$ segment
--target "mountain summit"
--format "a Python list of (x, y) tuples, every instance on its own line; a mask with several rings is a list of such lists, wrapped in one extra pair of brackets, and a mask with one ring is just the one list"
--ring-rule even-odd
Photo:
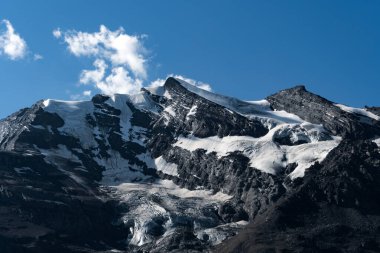
[(310, 92), (303, 85), (284, 90), (259, 101), (245, 101), (212, 93), (175, 78), (168, 78), (163, 86), (144, 88), (137, 94), (96, 95), (89, 101), (75, 101), (43, 100), (0, 121), (0, 252), (202, 252), (215, 250), (219, 252), (380, 252), (380, 178), (380, 107), (354, 108), (334, 103)]

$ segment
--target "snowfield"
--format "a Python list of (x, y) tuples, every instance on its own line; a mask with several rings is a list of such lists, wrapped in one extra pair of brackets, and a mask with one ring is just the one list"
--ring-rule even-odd
[(170, 175), (178, 177), (179, 175), (177, 169), (177, 165), (173, 163), (166, 162), (164, 158), (161, 156), (154, 160), (155, 166), (157, 170), (162, 172), (168, 175)]
[(242, 151), (250, 160), (250, 166), (270, 174), (276, 174), (288, 164), (293, 163), (297, 163), (297, 167), (290, 175), (292, 179), (303, 176), (306, 169), (315, 163), (316, 161), (321, 162), (331, 150), (339, 144), (341, 138), (335, 137), (331, 140), (318, 142), (316, 140), (309, 143), (293, 146), (279, 145), (272, 141), (273, 135), (278, 130), (285, 126), (279, 125), (271, 130), (266, 136), (259, 138), (255, 138), (248, 136), (229, 136), (222, 138), (216, 136), (205, 138), (197, 138), (193, 136), (185, 137), (180, 137), (174, 145), (190, 151), (194, 151), (198, 149), (205, 149), (207, 153), (216, 152), (217, 156), (223, 157), (235, 151)]

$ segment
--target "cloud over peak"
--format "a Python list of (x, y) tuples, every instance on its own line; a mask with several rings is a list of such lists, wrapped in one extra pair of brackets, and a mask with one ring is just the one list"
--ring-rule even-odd
[[(212, 91), (211, 85), (206, 83), (189, 78), (181, 75), (169, 74), (166, 78), (172, 77), (180, 79), (186, 82), (191, 85), (195, 86), (201, 89), (208, 91)], [(155, 80), (150, 83), (149, 87), (153, 88), (161, 86), (163, 86), (166, 80), (160, 78)]]
[(0, 26), (4, 26), (5, 30), (1, 29), (0, 32), (0, 55), (3, 54), (5, 55), (12, 60), (16, 60), (21, 59), (25, 57), (27, 53), (27, 45), (25, 41), (20, 35), (16, 33), (14, 28), (10, 22), (9, 20), (5, 20), (0, 21)]
[(92, 84), (106, 94), (123, 93), (132, 93), (140, 90), (143, 80), (147, 78), (146, 58), (145, 60), (146, 50), (142, 43), (142, 36), (128, 35), (122, 27), (114, 31), (109, 30), (106, 26), (101, 25), (98, 32), (91, 33), (73, 30), (63, 32), (58, 28), (53, 31), (53, 36), (64, 41), (67, 45), (68, 51), (77, 57), (87, 57), (95, 59), (93, 64), (95, 69), (91, 70), (82, 70), (79, 82), (86, 85)]
[[(93, 33), (74, 30), (63, 31), (59, 28), (55, 29), (52, 33), (54, 37), (63, 41), (66, 45), (69, 52), (76, 57), (86, 57), (93, 60), (93, 68), (82, 70), (79, 76), (79, 83), (88, 87), (89, 85), (99, 90), (104, 94), (109, 95), (118, 94), (131, 94), (139, 92), (143, 85), (147, 80), (147, 61), (146, 59), (147, 51), (143, 45), (143, 39), (145, 35), (128, 35), (122, 27), (114, 31), (110, 30), (105, 25), (100, 25), (99, 30)], [(210, 91), (212, 87), (208, 84), (178, 75), (170, 75), (183, 80), (197, 87)], [(158, 86), (163, 84), (165, 80), (158, 79), (150, 83), (150, 87)], [(85, 93), (73, 95), (72, 98), (83, 98), (92, 94), (88, 91)]]

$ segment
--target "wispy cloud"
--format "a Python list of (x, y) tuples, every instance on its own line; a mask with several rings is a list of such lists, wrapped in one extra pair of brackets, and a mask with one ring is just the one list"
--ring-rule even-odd
[(170, 75), (170, 76), (181, 79), (182, 80), (192, 85), (204, 90), (211, 91), (212, 91), (211, 85), (207, 83), (203, 83), (205, 82), (195, 80), (181, 75), (175, 75), (174, 74)]
[(94, 69), (90, 70), (83, 70), (80, 75), (80, 83), (87, 85), (91, 84), (106, 94), (125, 93), (131, 93), (139, 91), (143, 82), (147, 78), (146, 57), (145, 59), (146, 51), (142, 43), (142, 36), (128, 35), (122, 27), (114, 31), (109, 30), (106, 26), (101, 25), (98, 32), (91, 33), (73, 30), (67, 31), (62, 31), (58, 28), (53, 31), (53, 36), (64, 41), (67, 45), (69, 52), (78, 57), (88, 57), (94, 59)]
[[(204, 90), (211, 91), (212, 91), (211, 85), (206, 83), (189, 78), (182, 75), (169, 74), (167, 77), (172, 77), (180, 79), (192, 85)], [(164, 85), (166, 79), (162, 79), (160, 78), (155, 80), (150, 83), (149, 87), (156, 87)]]
[(71, 100), (87, 100), (91, 97), (92, 93), (92, 91), (90, 90), (86, 90), (81, 93), (74, 94), (70, 94), (70, 91), (67, 91), (67, 92), (69, 95)]
[(38, 61), (43, 59), (43, 56), (39, 54), (34, 54), (33, 56), (33, 60)]
[(90, 97), (92, 93), (92, 91), (90, 90), (87, 90), (83, 91), (82, 95), (83, 93), (83, 96)]
[(2, 20), (0, 23), (1, 26), (4, 26), (5, 29), (1, 30), (0, 33), (0, 54), (2, 54), (6, 55), (9, 59), (13, 60), (17, 60), (21, 59), (25, 57), (27, 53), (27, 45), (24, 39), (17, 33), (16, 33), (14, 28), (10, 22), (9, 20)]
[(53, 32), (52, 32), (54, 37), (58, 39), (59, 38), (62, 36), (62, 32), (61, 32), (60, 28), (56, 28), (58, 29), (53, 30)]

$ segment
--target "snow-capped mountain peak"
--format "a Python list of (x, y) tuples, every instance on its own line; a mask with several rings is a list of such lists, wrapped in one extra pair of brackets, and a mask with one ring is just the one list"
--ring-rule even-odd
[[(56, 212), (63, 206), (69, 206), (62, 216), (74, 223), (90, 215), (89, 229), (84, 225), (80, 227), (82, 241), (87, 242), (79, 247), (117, 248), (132, 251), (145, 250), (153, 252), (192, 249), (200, 251), (218, 244), (236, 233), (246, 224), (273, 207), (278, 200), (292, 194), (301, 180), (309, 180), (310, 168), (315, 168), (331, 161), (330, 154), (341, 146), (345, 147), (347, 139), (357, 141), (362, 139), (377, 140), (380, 135), (379, 118), (375, 113), (341, 106), (309, 92), (303, 85), (282, 91), (260, 101), (244, 101), (210, 92), (175, 78), (168, 78), (163, 86), (144, 88), (137, 94), (96, 95), (89, 101), (64, 101), (48, 99), (37, 103), (10, 116), (0, 122), (0, 158), (6, 165), (5, 174), (14, 181), (7, 191), (12, 192), (12, 203), (34, 216), (40, 214), (37, 207), (40, 203)], [(73, 228), (29, 218), (31, 228), (39, 227), (41, 236), (52, 236), (57, 244), (65, 242), (59, 235), (64, 231), (69, 234), (69, 241), (75, 244)], [(101, 232), (104, 226), (110, 236), (103, 244), (92, 244)], [(89, 210), (90, 214), (71, 208), (77, 205), (76, 199), (80, 199), (84, 210)], [(48, 189), (42, 196), (39, 189)], [(26, 202), (16, 202), (23, 198)]]

